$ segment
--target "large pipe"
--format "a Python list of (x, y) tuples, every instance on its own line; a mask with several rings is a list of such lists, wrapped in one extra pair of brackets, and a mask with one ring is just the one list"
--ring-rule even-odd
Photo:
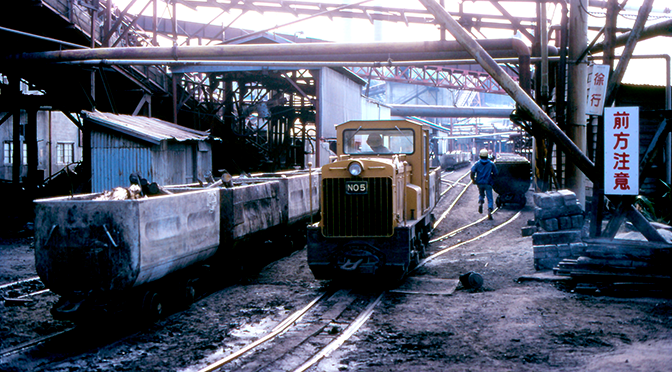
[[(333, 61), (389, 61), (461, 59), (471, 59), (470, 55), (457, 41), (443, 41), (354, 43), (267, 44), (169, 47), (145, 48), (101, 48), (82, 50), (67, 50), (43, 52), (23, 53), (5, 57), (5, 61), (17, 60), (23, 63), (28, 61), (57, 62), (97, 59), (154, 60), (159, 59), (170, 59), (174, 60), (189, 59), (207, 60), (214, 59), (236, 60), (241, 59), (270, 60), (280, 61), (284, 60)], [(479, 41), (480, 46), (496, 57), (511, 57), (530, 56), (530, 50), (521, 40), (514, 38), (506, 39), (491, 39)]]
[(492, 58), (448, 13), (445, 9), (432, 0), (419, 0), (473, 57), (499, 84), (516, 102), (524, 112), (528, 114), (530, 119), (542, 129), (557, 143), (584, 174), (591, 178), (595, 171), (594, 165), (540, 107), (534, 101)]
[(476, 107), (463, 107), (441, 106), (413, 105), (389, 105), (391, 108), (391, 116), (413, 116), (436, 117), (457, 117), (464, 118), (477, 117), (500, 118), (509, 118), (514, 108), (498, 108)]
[[(672, 20), (667, 20), (644, 28), (638, 38), (639, 41), (661, 36), (672, 36)], [(614, 42), (616, 48), (625, 46), (630, 36), (631, 32), (627, 32), (617, 37)], [(603, 42), (597, 43), (590, 49), (591, 54), (602, 53), (605, 46)]]

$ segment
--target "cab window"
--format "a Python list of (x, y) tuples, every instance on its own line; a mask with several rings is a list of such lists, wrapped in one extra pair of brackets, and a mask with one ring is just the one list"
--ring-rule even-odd
[(414, 132), (410, 129), (401, 129), (397, 128), (389, 129), (352, 129), (344, 130), (343, 134), (344, 154), (411, 154), (415, 151), (414, 140)]

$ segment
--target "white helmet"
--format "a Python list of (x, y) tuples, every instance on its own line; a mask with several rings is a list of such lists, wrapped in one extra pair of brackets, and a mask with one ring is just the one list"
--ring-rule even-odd
[(479, 154), (480, 158), (488, 158), (489, 154), (487, 149), (482, 149)]

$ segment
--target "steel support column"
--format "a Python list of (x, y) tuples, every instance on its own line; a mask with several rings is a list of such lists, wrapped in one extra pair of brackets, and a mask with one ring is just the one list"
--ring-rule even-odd
[[(586, 126), (587, 122), (586, 111), (587, 65), (585, 60), (577, 61), (588, 43), (587, 34), (588, 30), (587, 15), (583, 9), (587, 9), (587, 0), (570, 0), (569, 50), (569, 59), (575, 61), (569, 67), (568, 117), (567, 130), (569, 138), (575, 143), (582, 153), (586, 153)], [(566, 177), (566, 187), (575, 193), (579, 202), (585, 207), (586, 196), (585, 189), (585, 178), (574, 161), (566, 161), (565, 171)]]

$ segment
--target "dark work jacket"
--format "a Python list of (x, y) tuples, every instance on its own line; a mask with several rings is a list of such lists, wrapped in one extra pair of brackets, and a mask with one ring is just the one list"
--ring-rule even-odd
[(477, 163), (472, 166), (471, 171), (471, 177), (473, 181), (477, 184), (482, 185), (493, 185), (494, 178), (497, 174), (497, 169), (494, 163), (488, 159), (480, 159)]

